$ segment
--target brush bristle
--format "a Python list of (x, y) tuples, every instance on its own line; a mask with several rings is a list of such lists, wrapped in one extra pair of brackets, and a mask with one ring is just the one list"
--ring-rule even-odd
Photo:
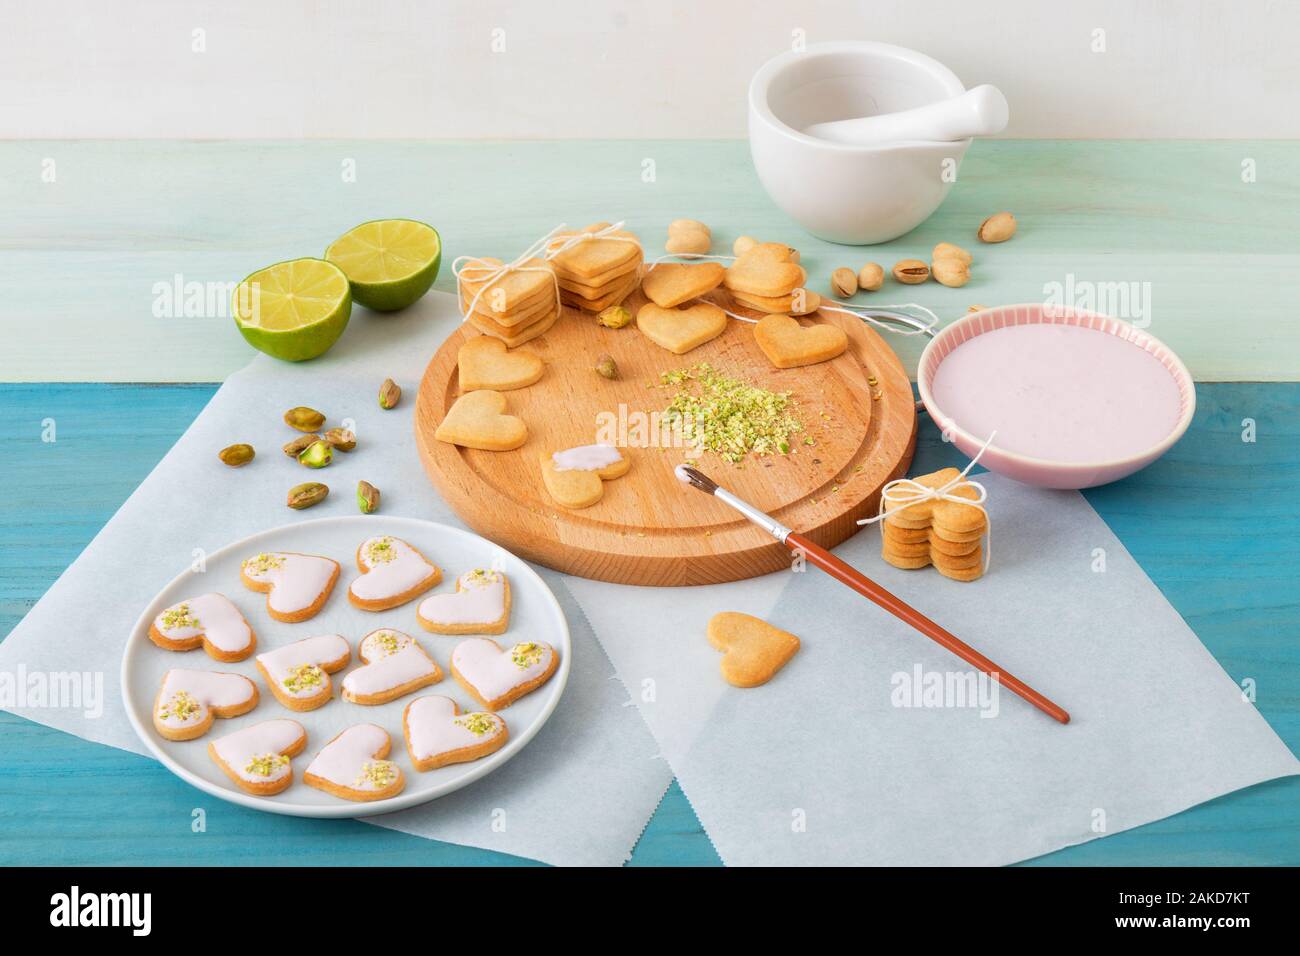
[(695, 468), (679, 464), (675, 470), (677, 477), (709, 495), (713, 495), (717, 490), (718, 486), (713, 480)]

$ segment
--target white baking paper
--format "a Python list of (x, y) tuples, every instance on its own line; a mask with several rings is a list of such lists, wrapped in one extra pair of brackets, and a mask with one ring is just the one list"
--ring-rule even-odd
[[(732, 865), (819, 864), (990, 865), (1010, 863), (1150, 822), (1239, 788), (1300, 771), (1297, 761), (1080, 494), (1035, 489), (986, 473), (993, 527), (993, 569), (978, 583), (950, 582), (931, 569), (903, 572), (881, 561), (879, 529), (868, 528), (835, 551), (840, 556), (1072, 713), (1072, 723), (1063, 727), (1006, 690), (980, 707), (979, 689), (959, 699), (955, 681), (972, 672), (960, 660), (810, 565), (741, 584), (674, 590), (621, 588), (614, 602), (606, 585), (572, 579), (570, 583), (626, 684), (653, 687), (653, 696), (632, 694), (723, 861)], [(721, 681), (718, 654), (703, 637), (706, 618), (721, 609), (753, 613), (802, 637), (802, 649), (774, 680), (758, 689), (739, 690)], [(946, 706), (900, 706), (928, 699), (904, 691), (953, 674), (953, 693), (931, 699)]]
[[(12, 707), (15, 713), (88, 739), (144, 754), (121, 706), (119, 678), (121, 651), (139, 613), (162, 587), (197, 557), (249, 534), (297, 520), (358, 512), (353, 491), (362, 477), (381, 488), (383, 513), (424, 518), (464, 527), (437, 496), (420, 464), (411, 423), (418, 384), (429, 358), (460, 320), (452, 296), (432, 293), (419, 305), (398, 315), (382, 316), (357, 308), (341, 343), (320, 360), (295, 365), (260, 356), (227, 380), (191, 427), (71, 566), (0, 645), (0, 673), (88, 672), (103, 675), (103, 712), (87, 716), (85, 707)], [(506, 766), (463, 790), (423, 806), (368, 821), (425, 837), (482, 847), (557, 864), (617, 865), (625, 861), (671, 780), (671, 773), (620, 683), (560, 574), (539, 568), (567, 613), (574, 647), (572, 672), (560, 705), (538, 737)], [(279, 448), (294, 435), (280, 420), (285, 409), (303, 404), (326, 411), (332, 427), (350, 418), (359, 444), (352, 454), (337, 454), (329, 468), (315, 473), (289, 462)], [(328, 501), (305, 512), (292, 512), (282, 503), (290, 485), (320, 479), (333, 489)], [(216, 462), (216, 451), (234, 442), (252, 443), (259, 456), (245, 468), (229, 469)], [(391, 412), (378, 408), (377, 390), (387, 376), (404, 387), (404, 402)], [(508, 808), (504, 829), (495, 808)]]

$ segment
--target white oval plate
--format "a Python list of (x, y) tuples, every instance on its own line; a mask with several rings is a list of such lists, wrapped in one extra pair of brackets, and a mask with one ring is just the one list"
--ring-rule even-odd
[[(186, 571), (173, 580), (145, 608), (128, 641), (122, 663), (123, 701), (131, 722), (143, 742), (170, 771), (203, 791), (235, 803), (270, 812), (309, 817), (358, 817), (390, 812), (418, 805), (463, 787), (499, 768), (530, 742), (557, 706), (570, 671), (572, 649), (566, 619), (555, 597), (539, 576), (520, 559), (471, 532), (424, 520), (377, 515), (323, 518), (287, 525), (247, 537), (207, 556), (205, 572)], [(403, 734), (402, 715), (407, 703), (421, 695), (451, 696), (464, 711), (481, 709), (450, 676), (450, 652), (465, 637), (431, 634), (419, 626), (415, 611), (420, 599), (384, 612), (359, 611), (347, 598), (347, 586), (359, 575), (354, 556), (360, 542), (375, 534), (389, 534), (409, 542), (443, 570), (443, 582), (426, 594), (453, 591), (458, 575), (477, 567), (495, 567), (509, 578), (513, 607), (507, 632), (488, 636), (505, 646), (525, 637), (551, 644), (560, 654), (559, 668), (549, 682), (501, 712), (511, 735), (505, 746), (487, 757), (422, 773), (412, 767)], [(347, 638), (354, 652), (349, 669), (359, 666), (355, 649), (360, 638), (379, 627), (391, 627), (414, 636), (445, 672), (443, 681), (382, 706), (361, 706), (341, 699), (338, 690), (346, 670), (334, 675), (334, 699), (316, 710), (300, 714), (283, 707), (268, 690), (254, 664), (254, 656), (231, 665), (211, 659), (203, 649), (175, 653), (155, 646), (148, 636), (149, 624), (162, 609), (211, 590), (224, 594), (238, 606), (257, 634), (257, 654), (316, 634), (337, 633)], [(152, 726), (152, 707), (164, 672), (173, 667), (233, 672), (248, 676), (258, 687), (261, 699), (253, 711), (234, 719), (217, 719), (207, 734), (193, 741), (173, 742), (161, 737)], [(301, 774), (318, 751), (344, 728), (367, 721), (387, 729), (392, 742), (390, 757), (402, 768), (407, 783), (402, 793), (385, 800), (364, 803), (345, 800), (304, 785)], [(284, 792), (266, 798), (239, 790), (208, 756), (207, 744), (216, 738), (270, 718), (295, 718), (307, 729), (308, 745), (293, 761), (294, 783)], [(242, 560), (263, 551), (292, 551), (332, 557), (343, 566), (339, 579), (323, 609), (310, 620), (292, 625), (275, 621), (266, 612), (265, 595), (244, 588), (239, 575)]]

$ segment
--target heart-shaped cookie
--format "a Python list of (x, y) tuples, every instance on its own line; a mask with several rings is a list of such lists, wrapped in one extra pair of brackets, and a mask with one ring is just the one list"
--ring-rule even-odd
[(674, 263), (658, 263), (647, 272), (642, 282), (642, 292), (655, 304), (664, 308), (672, 308), (699, 297), (716, 288), (722, 283), (726, 270), (721, 264), (712, 262), (694, 264)]
[(245, 560), (241, 566), (241, 580), (250, 590), (267, 593), (267, 611), (274, 620), (289, 623), (301, 622), (314, 616), (321, 608), (330, 595), (340, 573), (339, 563), (327, 557), (287, 552), (263, 552)]
[(428, 696), (415, 699), (406, 706), (403, 718), (404, 734), (408, 752), (416, 769), (423, 772), (451, 764), (476, 760), (501, 748), (508, 739), (509, 734), (505, 720), (496, 714), (484, 712), (462, 713), (454, 700), (443, 696)]
[(441, 569), (426, 558), (415, 548), (403, 540), (387, 535), (379, 535), (363, 541), (356, 551), (355, 561), (362, 574), (350, 584), (348, 594), (349, 600), (356, 607), (370, 611), (381, 611), (406, 603), (439, 583), (442, 577)]
[(637, 311), (637, 328), (652, 341), (675, 354), (683, 354), (721, 335), (726, 328), (727, 314), (718, 306), (705, 302), (700, 302), (690, 306), (667, 309), (652, 303), (645, 304)]
[(171, 669), (165, 674), (153, 707), (153, 724), (160, 735), (175, 742), (201, 737), (211, 727), (215, 717), (228, 718), (238, 716), (252, 710), (258, 703), (259, 693), (252, 681), (240, 674), (182, 669)]
[(424, 599), (417, 608), (417, 618), (422, 627), (434, 633), (447, 634), (501, 634), (508, 626), (512, 599), (508, 581), (502, 572), (479, 568), (460, 575), (455, 593), (433, 595)]
[(302, 725), (292, 719), (274, 719), (255, 724), (211, 741), (208, 747), (209, 756), (237, 786), (249, 793), (266, 796), (281, 792), (292, 784), (293, 777), (290, 759), (304, 750), (308, 736)]
[(444, 672), (411, 635), (389, 628), (382, 628), (368, 634), (358, 644), (358, 655), (364, 666), (351, 671), (343, 678), (342, 695), (345, 700), (367, 706), (380, 705), (442, 680)]
[(469, 339), (459, 349), (457, 358), (459, 385), (462, 392), (486, 389), (504, 391), (526, 387), (539, 381), (546, 366), (540, 357), (528, 351), (509, 352), (504, 342), (492, 337), (479, 335)]
[(310, 637), (258, 655), (255, 662), (258, 670), (277, 700), (287, 708), (299, 712), (314, 710), (328, 702), (332, 695), (332, 682), (329, 675), (343, 669), (351, 660), (351, 651), (347, 641), (340, 635), (328, 634)]
[(155, 644), (167, 650), (184, 651), (202, 646), (212, 658), (225, 662), (239, 661), (249, 656), (256, 649), (256, 637), (249, 623), (230, 599), (218, 593), (208, 593), (179, 603), (162, 611), (151, 623), (148, 636)]
[(798, 637), (775, 627), (756, 617), (738, 612), (722, 612), (713, 616), (708, 623), (707, 634), (711, 645), (724, 652), (721, 664), (722, 677), (736, 687), (754, 687), (766, 683), (793, 657), (801, 646)]
[(821, 306), (821, 297), (816, 293), (803, 288), (798, 288), (788, 295), (776, 297), (758, 296), (732, 290), (732, 297), (741, 305), (759, 312), (799, 315), (811, 314)]
[(839, 327), (827, 324), (804, 326), (788, 315), (769, 314), (754, 325), (754, 336), (757, 343), (772, 364), (777, 368), (791, 368), (819, 363), (836, 357), (844, 352), (849, 344), (847, 334)]
[(511, 349), (537, 338), (554, 326), (562, 313), (561, 303), (555, 301), (544, 315), (525, 324), (507, 329), (476, 311), (466, 318), (466, 322), (484, 334), (498, 339)]
[(541, 642), (521, 642), (503, 650), (496, 642), (486, 638), (471, 638), (459, 643), (452, 653), (451, 670), (458, 683), (487, 710), (500, 710), (544, 684), (557, 671), (559, 655), (551, 645)]
[(391, 749), (391, 741), (387, 731), (376, 725), (367, 723), (352, 726), (341, 732), (322, 749), (305, 770), (303, 780), (308, 785), (342, 798), (355, 801), (374, 801), (394, 796), (404, 788), (404, 774), (396, 764), (386, 759)]
[(467, 393), (458, 398), (435, 431), (435, 439), (455, 445), (490, 451), (505, 451), (520, 447), (527, 441), (528, 434), (526, 424), (517, 417), (506, 414), (508, 403), (506, 397), (499, 392), (485, 389)]
[(608, 445), (589, 445), (541, 455), (539, 460), (545, 487), (553, 499), (563, 507), (574, 509), (589, 507), (601, 499), (605, 482), (623, 476), (630, 468), (630, 460), (616, 448)]
[(796, 288), (802, 286), (807, 274), (792, 258), (797, 253), (793, 248), (779, 243), (761, 243), (754, 246), (738, 257), (734, 264), (727, 269), (723, 282), (728, 289), (754, 295), (772, 297), (788, 295)]
[[(639, 240), (634, 234), (620, 229), (606, 237), (583, 239), (553, 257), (552, 264), (559, 276), (589, 281), (596, 277), (616, 272), (618, 268), (643, 255)], [(592, 234), (608, 227), (610, 223), (601, 222), (592, 224), (577, 232), (561, 232), (547, 248), (554, 250), (576, 235)]]
[(494, 272), (503, 265), (500, 259), (485, 257), (468, 263), (461, 269), (458, 279), (465, 307), (478, 295), (478, 303), (475, 309), (500, 313), (511, 313), (531, 303), (538, 297), (554, 293), (555, 279), (551, 265), (540, 259), (527, 259), (520, 268), (493, 279)]

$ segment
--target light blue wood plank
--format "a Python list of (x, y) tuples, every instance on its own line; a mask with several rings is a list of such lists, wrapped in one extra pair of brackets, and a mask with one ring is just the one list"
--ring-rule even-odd
[[(626, 219), (652, 252), (661, 249), (667, 222), (684, 215), (713, 226), (716, 252), (726, 252), (739, 233), (789, 242), (802, 249), (813, 289), (825, 289), (833, 267), (920, 256), (942, 239), (968, 245), (976, 254), (973, 280), (963, 289), (893, 286), (858, 301), (918, 301), (951, 320), (971, 305), (1043, 300), (1045, 283), (1137, 283), (1149, 296), (1150, 329), (1180, 353), (1199, 380), (1294, 380), (1300, 377), (1300, 352), (1290, 315), (1300, 287), (1300, 146), (1287, 142), (1000, 141), (975, 142), (946, 204), (914, 233), (881, 247), (851, 248), (814, 241), (771, 204), (755, 178), (745, 143), (736, 141), (396, 142), (0, 142), (0, 329), (6, 336), (0, 381), (219, 381), (246, 361), (250, 353), (226, 316), (154, 317), (154, 285), (178, 275), (199, 282), (234, 282), (265, 264), (291, 257), (321, 254), (328, 242), (361, 220), (390, 216), (423, 218), (441, 229), (448, 263), (456, 254), (512, 255), (557, 223)], [(1015, 211), (1022, 225), (1016, 239), (996, 247), (975, 244), (974, 230), (983, 217), (1002, 208)], [(913, 369), (920, 342), (898, 342), (905, 364)], [(41, 181), (42, 160), (55, 160), (56, 181)], [(1242, 181), (1242, 161), (1255, 161), (1256, 181)], [(344, 180), (344, 163), (355, 163), (356, 181)], [(447, 268), (436, 288), (453, 288)]]
[[(1300, 384), (1200, 386), (1198, 415), (1187, 435), (1166, 459), (1122, 483), (1086, 492), (1090, 500), (1234, 679), (1256, 678), (1261, 712), (1293, 749), (1300, 743), (1300, 649), (1294, 643), (1300, 612), (1294, 581), (1294, 546), (1300, 521), (1292, 502), (1300, 468)], [(394, 863), (448, 865), (513, 864), (519, 859), (425, 840), (347, 821), (303, 821), (260, 814), (209, 800), (145, 758), (96, 745), (18, 718), (0, 713), (0, 863), (135, 864), (197, 863)], [(5, 422), (7, 490), (0, 502), (0, 633), (7, 634), (199, 412), (213, 391), (207, 386), (0, 385), (0, 421)], [(1030, 865), (1300, 864), (1299, 780), (1292, 778), (1237, 792), (1158, 823), (1043, 857)], [(633, 853), (633, 865), (716, 865), (718, 858), (680, 789), (673, 783)], [(916, 466), (928, 470), (957, 460), (926, 421), (921, 434)], [(190, 811), (197, 805), (208, 809), (208, 832), (190, 833)], [(40, 443), (42, 418), (58, 422), (59, 443)], [(1255, 419), (1258, 440), (1250, 445), (1240, 441), (1242, 418)]]

